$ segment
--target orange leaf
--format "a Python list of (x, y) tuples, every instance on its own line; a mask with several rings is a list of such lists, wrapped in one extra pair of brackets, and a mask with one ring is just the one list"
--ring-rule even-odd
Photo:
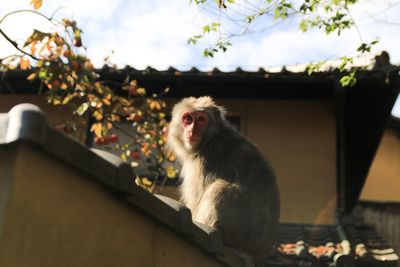
[(30, 74), (27, 78), (27, 80), (34, 80), (36, 78), (37, 74), (35, 73)]
[(151, 101), (150, 104), (150, 109), (155, 110), (160, 110), (161, 108), (161, 106), (159, 102), (157, 101)]
[(36, 40), (34, 40), (33, 42), (32, 40), (31, 47), (31, 54), (34, 55), (35, 54), (37, 50), (36, 45)]
[(96, 123), (92, 125), (91, 128), (91, 132), (94, 132), (97, 137), (101, 137), (102, 135), (102, 124), (100, 123)]
[(30, 61), (23, 58), (20, 58), (20, 68), (21, 70), (25, 70), (29, 68), (30, 66)]
[(31, 5), (33, 5), (34, 9), (37, 10), (42, 6), (42, 0), (31, 0)]
[(99, 121), (103, 119), (103, 115), (98, 111), (97, 110), (91, 115), (98, 121)]

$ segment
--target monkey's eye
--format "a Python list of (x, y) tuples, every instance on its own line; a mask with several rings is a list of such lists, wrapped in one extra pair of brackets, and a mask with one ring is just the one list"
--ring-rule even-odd
[(204, 123), (202, 122), (206, 122), (206, 117), (201, 115), (197, 118), (197, 122)]
[(192, 115), (188, 114), (184, 114), (182, 118), (182, 122), (186, 125), (188, 125), (192, 124), (193, 120), (193, 119)]

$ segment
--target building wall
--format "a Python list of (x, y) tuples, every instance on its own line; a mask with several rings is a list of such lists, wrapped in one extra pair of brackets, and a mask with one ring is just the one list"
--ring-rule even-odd
[[(18, 149), (12, 165), (5, 166), (0, 161), (0, 167), (10, 170), (7, 177), (1, 177), (11, 181), (5, 212), (5, 216), (0, 235), (0, 266), (38, 266), (93, 266), (97, 267), (122, 266), (225, 266), (215, 256), (200, 249), (195, 245), (132, 205), (127, 204), (93, 179), (89, 179), (77, 170), (40, 151), (37, 147), (21, 144)], [(7, 155), (2, 146), (0, 152), (0, 160)]]
[[(276, 173), (281, 193), (281, 221), (299, 223), (319, 223), (324, 224), (335, 223), (336, 197), (336, 135), (334, 107), (331, 101), (292, 100), (234, 100), (225, 99), (216, 101), (221, 105), (225, 106), (231, 115), (241, 117), (241, 131), (253, 141), (270, 161)], [(52, 107), (40, 96), (18, 97), (14, 100), (12, 95), (6, 99), (2, 96), (0, 100), (1, 112), (6, 112), (14, 105), (19, 102), (30, 102), (38, 105), (49, 115), (49, 121), (58, 121), (61, 115), (63, 119), (68, 118), (68, 111)], [(177, 199), (176, 188), (164, 188), (162, 192)], [(171, 99), (170, 106), (176, 101)]]
[(233, 115), (237, 114), (243, 117), (242, 132), (252, 140), (269, 160), (276, 173), (281, 193), (281, 221), (299, 223), (335, 223), (334, 213), (336, 209), (336, 134), (334, 109), (331, 101), (279, 100), (249, 100), (229, 101), (221, 101)]
[(388, 128), (385, 132), (372, 165), (370, 169), (369, 174), (363, 189), (360, 199), (366, 201), (389, 202), (400, 202), (400, 138), (395, 130)]

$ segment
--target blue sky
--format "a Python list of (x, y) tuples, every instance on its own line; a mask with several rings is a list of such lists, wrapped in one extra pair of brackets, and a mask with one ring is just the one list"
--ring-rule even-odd
[[(88, 54), (97, 66), (102, 66), (103, 58), (113, 50), (115, 52), (111, 59), (120, 66), (129, 65), (138, 68), (149, 66), (162, 69), (172, 66), (183, 69), (195, 66), (205, 69), (216, 67), (228, 70), (239, 66), (249, 70), (265, 67), (299, 64), (314, 61), (339, 58), (345, 55), (352, 55), (360, 42), (356, 30), (347, 31), (340, 39), (333, 35), (329, 36), (317, 31), (305, 33), (300, 32), (296, 23), (287, 21), (258, 34), (251, 34), (234, 40), (234, 45), (227, 53), (218, 55), (212, 59), (203, 57), (201, 51), (203, 47), (187, 45), (187, 39), (201, 31), (201, 26), (208, 22), (215, 21), (215, 17), (193, 5), (189, 5), (189, 0), (150, 1), (98, 0), (44, 0), (41, 12), (49, 15), (59, 7), (65, 7), (58, 12), (57, 17), (67, 17), (76, 19), (84, 31), (83, 40), (88, 49)], [(384, 49), (390, 52), (393, 63), (400, 64), (400, 16), (400, 1), (380, 0), (365, 0), (351, 10), (365, 41), (370, 41), (380, 36), (380, 42), (372, 53), (377, 53)], [(46, 24), (43, 20), (39, 22), (30, 18), (25, 14), (22, 18), (27, 23), (21, 23), (21, 17), (16, 16), (5, 21), (1, 27), (11, 34), (19, 37), (18, 32), (31, 30), (31, 25)], [(2, 2), (0, 9), (1, 14), (17, 9), (31, 8), (28, 0), (9, 1)], [(3, 40), (0, 44), (0, 56), (8, 51)], [(395, 5), (391, 8), (386, 8), (390, 5)]]
[[(356, 30), (349, 30), (340, 37), (326, 35), (316, 30), (305, 33), (299, 31), (296, 21), (286, 21), (258, 34), (250, 34), (233, 40), (233, 47), (226, 53), (219, 54), (213, 58), (203, 58), (201, 45), (195, 46), (187, 44), (187, 39), (200, 32), (203, 25), (215, 21), (216, 17), (194, 5), (189, 5), (189, 0), (156, 0), (148, 1), (130, 0), (44, 0), (40, 12), (50, 16), (58, 7), (63, 7), (57, 14), (57, 18), (65, 17), (76, 19), (83, 30), (83, 41), (87, 48), (88, 55), (97, 67), (102, 66), (104, 57), (114, 52), (110, 59), (120, 67), (127, 65), (140, 69), (150, 66), (162, 70), (172, 66), (182, 70), (189, 69), (193, 66), (206, 70), (216, 67), (226, 71), (241, 67), (247, 70), (255, 70), (261, 67), (266, 68), (287, 65), (304, 64), (311, 61), (328, 60), (353, 55), (360, 41)], [(383, 50), (390, 52), (392, 63), (400, 64), (400, 0), (362, 0), (350, 10), (359, 28), (364, 41), (369, 42), (378, 37), (380, 41), (372, 52), (372, 56)], [(20, 41), (32, 31), (32, 27), (46, 29), (47, 21), (25, 14), (10, 17), (0, 25), (3, 30), (11, 36)], [(6, 0), (0, 7), (0, 16), (17, 9), (32, 9), (29, 5), (30, 0)], [(0, 57), (14, 52), (11, 46), (6, 42), (0, 39)], [(258, 25), (268, 24), (270, 20), (259, 21)]]

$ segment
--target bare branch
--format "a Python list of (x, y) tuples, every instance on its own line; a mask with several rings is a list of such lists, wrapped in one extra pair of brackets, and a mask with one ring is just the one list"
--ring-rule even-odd
[(35, 56), (30, 54), (23, 50), (18, 47), (18, 44), (7, 35), (4, 33), (2, 29), (0, 29), (0, 34), (13, 46), (19, 51), (24, 54), (30, 57), (35, 60), (40, 60), (40, 59), (35, 57)]

